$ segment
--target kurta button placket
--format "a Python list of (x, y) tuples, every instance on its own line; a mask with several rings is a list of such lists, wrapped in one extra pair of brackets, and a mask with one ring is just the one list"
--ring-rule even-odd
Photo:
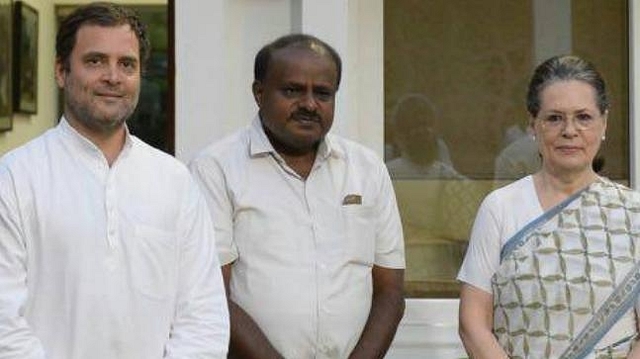
[(114, 169), (112, 168), (107, 176), (105, 196), (107, 227), (107, 240), (109, 247), (114, 251), (117, 247), (117, 218), (116, 203), (115, 205), (116, 198), (114, 185), (115, 179), (114, 173)]

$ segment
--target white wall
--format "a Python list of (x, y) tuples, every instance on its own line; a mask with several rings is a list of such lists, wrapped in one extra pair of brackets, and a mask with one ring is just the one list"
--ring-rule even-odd
[(251, 85), (253, 78), (253, 57), (263, 44), (281, 35), (288, 33), (290, 28), (290, 0), (189, 0), (191, 1), (176, 1), (176, 156), (186, 161), (208, 144), (225, 136), (237, 128), (250, 122), (256, 111), (251, 92)]

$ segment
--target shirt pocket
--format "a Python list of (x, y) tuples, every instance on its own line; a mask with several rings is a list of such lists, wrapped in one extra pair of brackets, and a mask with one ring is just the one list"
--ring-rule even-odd
[(171, 295), (171, 289), (175, 287), (175, 277), (177, 269), (176, 233), (167, 231), (144, 225), (135, 224), (134, 227), (134, 241), (131, 251), (131, 261), (130, 266), (131, 270), (132, 282), (137, 292), (143, 296), (156, 301), (166, 301)]
[(345, 248), (346, 259), (348, 263), (367, 266), (371, 267), (373, 265), (375, 256), (375, 230), (376, 226), (374, 208), (370, 206), (356, 205), (342, 205), (342, 213), (344, 225), (346, 245)]

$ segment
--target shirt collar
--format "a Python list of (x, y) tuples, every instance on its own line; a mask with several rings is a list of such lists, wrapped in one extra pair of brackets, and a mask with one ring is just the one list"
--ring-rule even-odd
[[(270, 142), (263, 128), (259, 115), (256, 115), (251, 123), (249, 132), (250, 150), (250, 156), (257, 156), (272, 153), (277, 155), (277, 153)], [(318, 148), (317, 158), (324, 160), (331, 156), (336, 157), (343, 157), (344, 153), (340, 147), (335, 145), (331, 135), (327, 134), (320, 144)]]
[(256, 115), (251, 123), (249, 131), (250, 151), (250, 156), (258, 156), (263, 154), (276, 153), (276, 152), (265, 133), (261, 123), (259, 115)]
[[(100, 155), (104, 157), (100, 149), (90, 140), (81, 134), (69, 124), (67, 119), (63, 115), (60, 120), (58, 126), (59, 131), (66, 137), (72, 139), (76, 145), (88, 152), (92, 152)], [(125, 123), (125, 143), (118, 157), (119, 158), (126, 155), (130, 152), (133, 145), (132, 137), (128, 129), (128, 127)]]

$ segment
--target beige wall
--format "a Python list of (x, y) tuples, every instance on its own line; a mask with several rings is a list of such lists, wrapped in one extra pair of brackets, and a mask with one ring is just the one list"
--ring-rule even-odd
[(38, 104), (38, 111), (36, 115), (13, 114), (13, 130), (6, 132), (0, 132), (0, 155), (24, 143), (42, 133), (47, 129), (53, 126), (54, 121), (56, 93), (53, 72), (54, 45), (54, 4), (47, 0), (28, 0), (27, 3), (37, 10), (39, 15), (38, 62), (38, 84), (37, 88)]
[[(56, 5), (67, 5), (85, 3), (90, 2), (86, 0), (66, 1), (36, 0), (24, 1), (37, 10), (39, 15), (38, 64), (38, 111), (36, 115), (14, 114), (13, 119), (13, 130), (6, 132), (0, 132), (0, 156), (14, 148), (27, 142), (55, 125), (57, 121), (57, 90), (54, 78), (55, 36), (55, 18), (54, 13)], [(113, 1), (122, 3), (149, 4), (167, 4), (166, 0), (131, 0), (127, 1)]]

